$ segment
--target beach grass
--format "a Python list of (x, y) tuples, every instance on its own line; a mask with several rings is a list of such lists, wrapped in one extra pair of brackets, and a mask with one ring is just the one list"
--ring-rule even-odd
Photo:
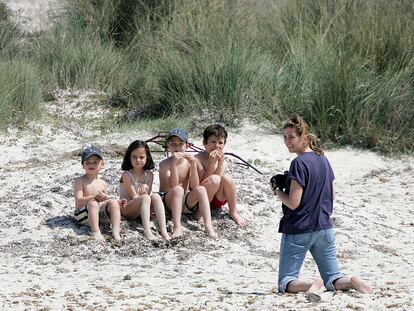
[[(351, 0), (277, 1), (264, 0), (259, 2), (236, 0), (188, 1), (155, 1), (105, 0), (93, 1), (78, 0), (70, 2), (61, 18), (48, 30), (26, 44), (34, 52), (24, 54), (26, 63), (30, 63), (41, 76), (41, 91), (56, 88), (93, 88), (107, 92), (109, 96), (118, 98), (125, 112), (122, 122), (157, 120), (186, 116), (190, 129), (208, 122), (219, 122), (236, 127), (246, 118), (256, 123), (271, 121), (278, 128), (293, 111), (303, 115), (324, 144), (351, 145), (383, 152), (412, 152), (414, 147), (414, 113), (414, 44), (414, 5), (408, 0), (395, 1), (379, 0), (355, 1)], [(0, 23), (4, 35), (0, 37), (9, 58), (17, 43)], [(1, 103), (3, 112), (10, 107)]]
[(22, 126), (33, 118), (36, 118), (42, 111), (40, 104), (42, 99), (41, 86), (38, 70), (32, 64), (17, 60), (8, 60), (0, 59), (0, 87), (0, 128), (5, 129), (10, 125)]

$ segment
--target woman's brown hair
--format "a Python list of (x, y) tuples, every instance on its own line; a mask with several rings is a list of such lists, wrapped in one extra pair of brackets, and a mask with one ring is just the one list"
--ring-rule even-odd
[(290, 117), (285, 123), (283, 127), (283, 129), (290, 128), (294, 128), (296, 131), (299, 137), (307, 136), (307, 142), (310, 148), (318, 155), (323, 155), (323, 149), (318, 146), (317, 141), (317, 136), (314, 134), (309, 132), (309, 128), (307, 124), (303, 118), (298, 114), (297, 113), (293, 113)]

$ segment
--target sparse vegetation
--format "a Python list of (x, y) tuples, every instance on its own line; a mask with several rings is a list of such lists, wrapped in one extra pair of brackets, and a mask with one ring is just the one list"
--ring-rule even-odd
[[(6, 79), (0, 80), (0, 107), (2, 124), (20, 123), (29, 116), (24, 108), (17, 118), (16, 107), (33, 107), (41, 100), (34, 92), (37, 87), (44, 94), (56, 87), (93, 88), (105, 91), (125, 108), (125, 116), (120, 122), (173, 118), (185, 114), (189, 124), (197, 124), (201, 114), (212, 120), (232, 125), (247, 117), (258, 121), (271, 120), (277, 128), (294, 111), (299, 112), (314, 128), (323, 142), (341, 145), (354, 145), (384, 152), (412, 152), (414, 146), (414, 90), (414, 4), (408, 0), (395, 1), (379, 0), (357, 1), (353, 0), (279, 1), (195, 0), (155, 1), (111, 0), (69, 0), (66, 12), (57, 23), (46, 32), (25, 41), (11, 20), (4, 5), (0, 5), (0, 50), (2, 66), (31, 73), (25, 76), (25, 83), (13, 83)], [(32, 53), (15, 53), (22, 44)], [(12, 93), (21, 96), (17, 101), (11, 97)], [(17, 84), (20, 90), (13, 93)]]
[(29, 119), (27, 117), (34, 118), (39, 115), (41, 109), (39, 105), (42, 97), (41, 92), (41, 84), (38, 75), (37, 69), (32, 65), (23, 61), (15, 60), (0, 60), (0, 72), (2, 73), (0, 76), (0, 128), (4, 128), (8, 125), (22, 125)]

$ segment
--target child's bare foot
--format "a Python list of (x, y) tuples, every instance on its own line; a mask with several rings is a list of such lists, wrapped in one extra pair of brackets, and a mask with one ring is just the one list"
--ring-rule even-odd
[(352, 276), (350, 279), (351, 281), (352, 287), (362, 294), (371, 294), (373, 291), (371, 287), (364, 282), (363, 281), (360, 277), (356, 276)]
[(174, 228), (172, 236), (172, 240), (173, 239), (179, 238), (182, 234), (182, 228), (180, 227), (178, 228)]
[(144, 230), (144, 234), (145, 238), (146, 238), (151, 241), (156, 239), (156, 238), (151, 231), (152, 230)]
[(106, 243), (105, 239), (100, 232), (92, 232), (91, 235), (92, 238), (102, 244), (105, 244)]
[(166, 240), (168, 241), (172, 240), (171, 239), (170, 235), (166, 232), (161, 232), (162, 237)]
[(122, 238), (121, 240), (121, 237), (119, 233), (113, 233), (113, 237), (116, 242), (121, 242)]
[(216, 239), (219, 237), (218, 234), (213, 230), (215, 229), (210, 228), (212, 229), (207, 229), (206, 227), (206, 233), (212, 238)]
[(246, 220), (242, 217), (236, 212), (237, 213), (232, 214), (231, 217), (235, 223), (239, 225), (239, 226), (243, 228), (247, 226), (248, 224), (247, 220)]

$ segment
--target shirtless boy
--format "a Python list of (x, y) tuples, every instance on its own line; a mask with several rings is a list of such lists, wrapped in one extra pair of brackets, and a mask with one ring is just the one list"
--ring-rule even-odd
[(106, 182), (99, 177), (98, 175), (104, 164), (102, 153), (100, 149), (90, 146), (83, 150), (81, 154), (81, 162), (82, 166), (85, 171), (84, 175), (75, 179), (74, 184), (75, 209), (74, 216), (80, 222), (89, 223), (91, 230), (91, 236), (103, 244), (105, 240), (101, 233), (99, 226), (99, 222), (111, 222), (113, 236), (116, 241), (120, 241), (120, 222), (121, 218), (119, 201), (109, 198), (107, 194), (108, 187)]
[(182, 212), (188, 213), (192, 213), (195, 219), (203, 218), (206, 232), (210, 237), (217, 238), (218, 236), (212, 227), (210, 207), (207, 192), (204, 186), (200, 186), (197, 168), (197, 162), (193, 156), (185, 153), (188, 146), (188, 135), (183, 129), (175, 128), (169, 132), (167, 139), (167, 149), (172, 155), (162, 161), (159, 166), (160, 188), (160, 194), (164, 197), (165, 207), (172, 211), (173, 223), (174, 226), (172, 238), (176, 238), (182, 234), (181, 217)]
[[(235, 223), (242, 227), (246, 227), (248, 223), (244, 218), (240, 216), (237, 210), (237, 192), (234, 180), (227, 170), (228, 165), (224, 157), (224, 149), (228, 134), (224, 127), (218, 124), (214, 124), (207, 127), (203, 133), (203, 143), (205, 150), (199, 153), (195, 156), (201, 165), (198, 172), (200, 177), (200, 182), (207, 190), (210, 203), (211, 209), (220, 208), (228, 202), (229, 212), (231, 217)], [(216, 182), (218, 176), (220, 182)], [(217, 178), (212, 179), (212, 176)]]

